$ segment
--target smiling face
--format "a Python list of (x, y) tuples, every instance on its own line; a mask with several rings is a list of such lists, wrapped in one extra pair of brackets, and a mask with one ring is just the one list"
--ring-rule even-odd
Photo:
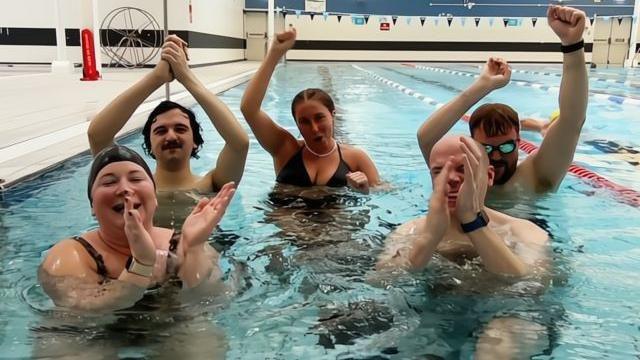
[(124, 198), (126, 194), (132, 202), (134, 208), (138, 210), (144, 224), (151, 224), (157, 205), (155, 190), (152, 180), (142, 167), (135, 163), (128, 161), (119, 161), (108, 164), (100, 170), (91, 189), (92, 209), (101, 227), (107, 227), (119, 229), (124, 229)]
[(328, 151), (334, 146), (333, 133), (333, 113), (323, 104), (317, 100), (302, 101), (295, 105), (294, 110), (294, 115), (300, 132), (308, 146), (322, 153)]
[(188, 115), (183, 112), (180, 109), (176, 108), (158, 115), (151, 126), (150, 135), (151, 151), (154, 155), (159, 163), (168, 163), (178, 161), (187, 161), (191, 156), (192, 152), (197, 146), (194, 144), (193, 133)]

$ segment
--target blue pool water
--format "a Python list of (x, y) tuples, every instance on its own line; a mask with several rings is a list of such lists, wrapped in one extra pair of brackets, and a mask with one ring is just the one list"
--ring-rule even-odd
[[(280, 124), (298, 134), (290, 112), (290, 100), (302, 88), (312, 86), (328, 90), (337, 102), (336, 136), (342, 141), (364, 148), (374, 160), (389, 189), (366, 196), (345, 192), (279, 206), (279, 200), (270, 196), (275, 179), (271, 158), (260, 148), (253, 135), (244, 178), (216, 237), (228, 239), (222, 265), (225, 271), (234, 271), (238, 262), (246, 263), (248, 285), (230, 302), (211, 299), (187, 306), (152, 298), (145, 305), (110, 316), (85, 318), (56, 310), (37, 284), (36, 271), (43, 251), (62, 238), (96, 227), (85, 193), (90, 158), (86, 155), (69, 160), (53, 171), (4, 192), (0, 205), (0, 358), (63, 356), (125, 358), (180, 354), (189, 358), (210, 358), (218, 352), (234, 359), (359, 358), (472, 358), (475, 342), (484, 325), (496, 317), (514, 316), (540, 324), (550, 335), (548, 350), (536, 359), (626, 359), (640, 355), (640, 234), (640, 209), (619, 203), (614, 194), (594, 188), (569, 174), (557, 193), (526, 204), (498, 200), (490, 205), (510, 214), (537, 220), (553, 234), (553, 283), (543, 292), (536, 283), (497, 284), (494, 289), (459, 291), (451, 281), (455, 276), (472, 288), (476, 280), (460, 277), (456, 268), (433, 266), (424, 274), (382, 287), (372, 285), (373, 267), (386, 235), (398, 224), (424, 213), (430, 192), (431, 183), (415, 137), (417, 127), (435, 108), (396, 90), (348, 64), (290, 63), (277, 69), (263, 107)], [(626, 158), (597, 145), (609, 140), (625, 148), (640, 150), (638, 107), (592, 99), (575, 162), (627, 187), (640, 191), (639, 167)], [(470, 84), (473, 78), (417, 69), (397, 64), (365, 64), (358, 66), (443, 103)], [(509, 103), (523, 116), (547, 117), (557, 106), (557, 95), (530, 87), (509, 86), (490, 95), (485, 101)], [(195, 110), (204, 127), (206, 143), (199, 160), (192, 162), (197, 172), (206, 172), (223, 146), (201, 108)], [(247, 129), (238, 109), (244, 86), (239, 86), (221, 95)], [(632, 86), (607, 86), (592, 79), (592, 89), (638, 96), (640, 91)], [(526, 75), (526, 80), (553, 86), (559, 85), (559, 77), (552, 75)], [(440, 64), (442, 68), (477, 73), (476, 65)], [(120, 142), (141, 150), (142, 137), (134, 135)], [(623, 72), (608, 71), (593, 77), (607, 76), (636, 81)], [(542, 138), (538, 134), (522, 133), (527, 140), (539, 144)], [(461, 134), (467, 130), (462, 122), (453, 129)], [(516, 68), (538, 72), (542, 68), (522, 66)], [(558, 66), (543, 69), (559, 74)], [(512, 78), (525, 79), (525, 73)]]

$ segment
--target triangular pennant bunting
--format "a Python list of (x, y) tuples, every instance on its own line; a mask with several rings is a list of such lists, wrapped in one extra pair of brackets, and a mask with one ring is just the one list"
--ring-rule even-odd
[(617, 20), (618, 20), (618, 24), (621, 25), (623, 18), (622, 17), (618, 17)]
[(509, 22), (509, 19), (503, 18), (503, 23), (506, 28)]
[(593, 24), (595, 20), (595, 17), (590, 17), (589, 19), (590, 25), (594, 25)]
[(426, 17), (422, 16), (420, 18), (421, 26), (424, 26), (426, 19)]
[(477, 28), (480, 22), (481, 18), (477, 17), (475, 18), (474, 19), (475, 25)]
[(296, 18), (299, 18), (301, 14), (301, 10), (297, 10), (295, 11), (296, 15)]
[(397, 19), (398, 21), (398, 16), (392, 16), (392, 19), (393, 25), (396, 25)]
[(340, 24), (341, 18), (342, 20), (342, 15), (337, 15), (337, 19)]
[(313, 20), (315, 15), (316, 14), (312, 13), (310, 15), (311, 20)]
[(329, 12), (323, 12), (323, 17), (326, 22), (327, 19), (329, 14), (327, 13)]
[(439, 23), (439, 19), (437, 16), (434, 20), (434, 25), (437, 27)]
[(494, 23), (495, 19), (493, 18), (489, 18), (489, 26), (492, 27)]
[(535, 17), (533, 18), (531, 18), (532, 23), (533, 27), (535, 27), (537, 22), (537, 18)]
[(451, 26), (452, 20), (453, 22), (453, 17), (447, 17), (447, 20), (448, 26)]
[(413, 17), (406, 17), (406, 24), (409, 25), (410, 25), (412, 18)]
[(466, 17), (462, 17), (460, 18), (460, 22), (462, 26), (463, 27), (464, 27), (466, 22)]
[(369, 16), (370, 15), (364, 15), (365, 23), (368, 24)]

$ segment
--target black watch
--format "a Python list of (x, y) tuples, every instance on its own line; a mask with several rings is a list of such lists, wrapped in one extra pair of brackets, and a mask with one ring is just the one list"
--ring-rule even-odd
[(489, 222), (489, 218), (483, 210), (482, 209), (479, 213), (478, 211), (477, 217), (472, 221), (468, 223), (461, 223), (461, 227), (464, 233), (469, 233), (483, 227), (487, 226)]

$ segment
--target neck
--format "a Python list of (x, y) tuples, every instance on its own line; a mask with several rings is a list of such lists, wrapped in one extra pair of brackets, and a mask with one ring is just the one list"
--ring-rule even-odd
[(331, 155), (337, 148), (337, 143), (334, 138), (333, 140), (333, 144), (332, 148), (327, 151), (320, 153), (316, 152), (310, 148), (306, 142), (307, 141), (304, 142), (306, 150), (308, 151), (312, 154), (317, 157), (325, 157)]
[(157, 166), (154, 176), (157, 186), (159, 190), (172, 189), (188, 188), (192, 187), (195, 180), (187, 161), (186, 165), (169, 167), (165, 166)]
[(131, 252), (127, 238), (124, 232), (124, 229), (115, 231), (109, 231), (105, 228), (101, 227), (96, 230), (99, 239), (103, 242), (104, 245), (115, 253), (125, 256), (130, 256)]

